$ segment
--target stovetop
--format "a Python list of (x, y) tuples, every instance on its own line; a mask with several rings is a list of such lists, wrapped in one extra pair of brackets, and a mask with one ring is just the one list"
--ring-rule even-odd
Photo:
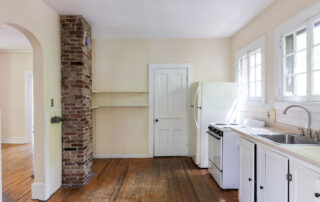
[(208, 125), (219, 130), (224, 131), (228, 131), (232, 130), (229, 128), (232, 126), (236, 126), (240, 124), (232, 123), (211, 123)]

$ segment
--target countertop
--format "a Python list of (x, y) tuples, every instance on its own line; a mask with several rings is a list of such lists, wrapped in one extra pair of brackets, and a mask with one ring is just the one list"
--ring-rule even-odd
[(271, 141), (260, 137), (256, 135), (258, 134), (268, 134), (285, 133), (289, 133), (293, 131), (285, 131), (280, 129), (272, 128), (251, 128), (244, 126), (233, 126), (232, 129), (247, 138), (265, 145), (289, 155), (301, 160), (318, 167), (319, 167), (320, 170), (320, 145), (283, 145), (274, 143)]

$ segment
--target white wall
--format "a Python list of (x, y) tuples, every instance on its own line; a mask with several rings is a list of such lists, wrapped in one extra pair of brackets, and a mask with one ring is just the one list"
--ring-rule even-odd
[[(0, 0), (0, 26), (3, 24), (9, 24), (23, 32), (30, 41), (33, 47), (34, 59), (33, 57), (34, 69), (35, 123), (35, 164), (34, 168), (35, 178), (32, 187), (32, 194), (35, 199), (47, 200), (51, 194), (57, 190), (61, 185), (61, 124), (50, 124), (50, 117), (54, 115), (61, 115), (61, 91), (60, 82), (61, 78), (60, 53), (60, 27), (58, 14), (51, 8), (41, 0), (30, 0), (26, 1), (16, 0)], [(55, 106), (50, 108), (50, 100), (52, 97), (55, 101)]]
[[(97, 91), (118, 92), (148, 92), (148, 65), (151, 63), (189, 63), (193, 64), (193, 73), (194, 81), (232, 81), (231, 70), (231, 39), (95, 39), (93, 42), (93, 89)], [(93, 126), (95, 146), (94, 150), (94, 154), (100, 156), (143, 156), (148, 155), (148, 107), (108, 107), (94, 110), (94, 121)]]
[(25, 134), (25, 112), (25, 71), (33, 71), (33, 56), (32, 52), (26, 53), (8, 53), (0, 52), (0, 110), (2, 113), (1, 131), (2, 137), (2, 143), (28, 143), (28, 134)]

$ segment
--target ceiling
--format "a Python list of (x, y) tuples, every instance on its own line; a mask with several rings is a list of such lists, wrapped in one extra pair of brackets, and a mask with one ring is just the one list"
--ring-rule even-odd
[(211, 38), (230, 37), (248, 23), (262, 11), (271, 4), (275, 0), (44, 0), (61, 15), (83, 15), (92, 26), (93, 38)]
[(29, 41), (21, 32), (10, 26), (6, 25), (1, 25), (0, 28), (0, 52), (28, 52), (32, 51), (32, 47)]

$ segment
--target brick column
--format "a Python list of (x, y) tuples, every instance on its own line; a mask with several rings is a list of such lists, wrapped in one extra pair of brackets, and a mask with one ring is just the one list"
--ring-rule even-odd
[(65, 119), (62, 125), (62, 147), (63, 151), (62, 162), (62, 184), (66, 187), (75, 187), (84, 185), (88, 183), (93, 175), (92, 168), (92, 113), (91, 109), (92, 89), (92, 57), (90, 41), (91, 39), (91, 29), (89, 25), (82, 16), (60, 16), (61, 34), (61, 53), (62, 75), (62, 114)]

